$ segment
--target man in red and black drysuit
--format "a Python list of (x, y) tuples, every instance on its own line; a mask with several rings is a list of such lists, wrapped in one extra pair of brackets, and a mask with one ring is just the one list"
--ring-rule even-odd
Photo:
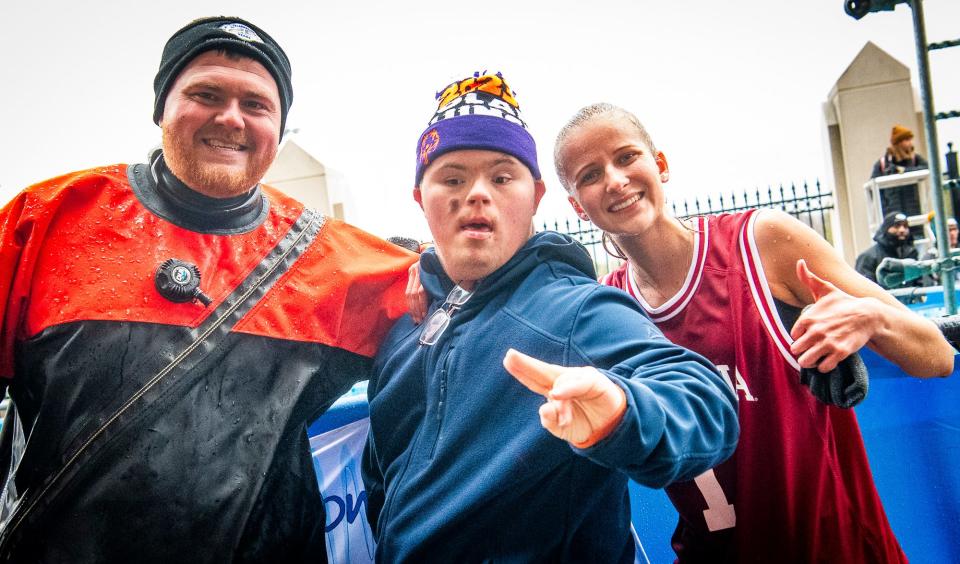
[(292, 97), (289, 60), (276, 42), (258, 27), (237, 18), (206, 18), (178, 30), (165, 46), (155, 84), (155, 120), (163, 131), (163, 145), (145, 164), (108, 166), (64, 175), (26, 188), (0, 211), (0, 380), (14, 401), (0, 438), (0, 473), (6, 477), (0, 501), (0, 560), (22, 562), (288, 562), (324, 560), (324, 513), (304, 428), (365, 373), (383, 335), (404, 310), (403, 287), (413, 255), (350, 226), (305, 209), (302, 204), (258, 183), (274, 159)]

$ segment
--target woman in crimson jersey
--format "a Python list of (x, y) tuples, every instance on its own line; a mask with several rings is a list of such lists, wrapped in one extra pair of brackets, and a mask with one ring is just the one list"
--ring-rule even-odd
[(668, 338), (709, 358), (726, 375), (738, 394), (741, 438), (733, 458), (689, 482), (673, 484), (666, 490), (681, 515), (672, 542), (680, 562), (898, 562), (906, 559), (889, 525), (874, 485), (854, 412), (821, 403), (800, 380), (800, 368), (828, 371), (866, 345), (916, 377), (947, 376), (953, 368), (952, 350), (932, 323), (914, 314), (874, 284), (857, 274), (821, 236), (786, 213), (768, 210), (678, 220), (665, 213), (664, 183), (670, 178), (667, 161), (635, 116), (609, 104), (598, 104), (580, 110), (560, 132), (555, 149), (556, 169), (577, 214), (605, 231), (627, 262), (602, 280), (632, 294)]

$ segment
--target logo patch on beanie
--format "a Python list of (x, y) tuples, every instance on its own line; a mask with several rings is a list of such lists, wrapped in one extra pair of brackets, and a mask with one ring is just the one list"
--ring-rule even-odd
[(501, 118), (526, 128), (525, 122), (520, 118), (518, 105), (509, 86), (499, 75), (476, 76), (452, 83), (437, 95), (438, 103), (438, 110), (428, 124), (432, 125), (442, 120), (463, 115), (487, 115)]
[(234, 22), (235, 23), (227, 23), (219, 26), (219, 29), (236, 37), (242, 40), (263, 43), (263, 41), (255, 31), (243, 24)]
[(423, 135), (420, 145), (419, 156), (421, 164), (425, 165), (429, 164), (429, 155), (436, 150), (440, 143), (440, 137), (436, 129), (432, 129)]

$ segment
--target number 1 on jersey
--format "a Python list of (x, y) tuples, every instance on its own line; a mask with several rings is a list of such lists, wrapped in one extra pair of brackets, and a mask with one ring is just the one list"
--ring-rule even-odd
[(707, 509), (703, 511), (705, 521), (708, 528), (711, 532), (736, 527), (736, 516), (734, 506), (729, 503), (712, 468), (695, 478), (694, 481), (701, 493), (707, 505)]

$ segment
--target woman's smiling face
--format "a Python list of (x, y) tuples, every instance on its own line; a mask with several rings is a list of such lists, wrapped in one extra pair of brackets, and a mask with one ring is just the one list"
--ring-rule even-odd
[(663, 213), (664, 193), (662, 185), (668, 178), (668, 164), (662, 153), (654, 153), (632, 123), (607, 116), (599, 116), (585, 123), (573, 131), (565, 138), (560, 153), (562, 168), (560, 172), (571, 193), (570, 202), (581, 217), (590, 220), (601, 229), (613, 234), (636, 234), (648, 228)]

